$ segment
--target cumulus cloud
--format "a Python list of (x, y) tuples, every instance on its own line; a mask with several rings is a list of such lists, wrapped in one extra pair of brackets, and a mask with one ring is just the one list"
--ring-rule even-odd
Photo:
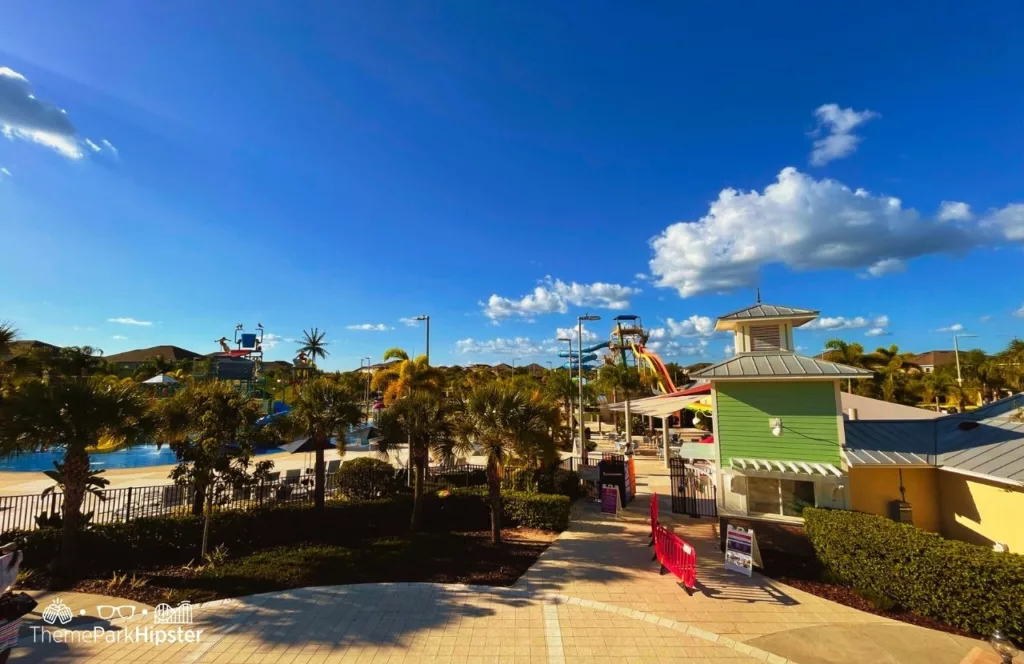
[(949, 326), (943, 327), (936, 330), (938, 332), (948, 332), (957, 333), (963, 331), (964, 327), (961, 323), (956, 323)]
[[(576, 327), (571, 327), (567, 328), (557, 328), (554, 339), (556, 340), (560, 338), (569, 338), (576, 342), (580, 341), (579, 340)], [(599, 339), (599, 335), (583, 326), (582, 331), (582, 339), (584, 343), (589, 343), (597, 341)]]
[(414, 317), (403, 317), (399, 319), (399, 322), (406, 326), (413, 327), (419, 327), (419, 321)]
[(1024, 204), (1012, 204), (971, 222), (926, 218), (894, 197), (874, 195), (862, 189), (852, 189), (835, 180), (814, 178), (787, 166), (763, 192), (724, 189), (700, 220), (674, 223), (651, 241), (653, 255), (649, 264), (657, 286), (676, 288), (682, 298), (755, 286), (761, 266), (778, 263), (795, 270), (842, 268), (866, 268), (879, 275), (901, 268), (901, 261), (930, 254), (965, 252), (973, 248), (1024, 242)]
[(35, 96), (32, 85), (25, 76), (7, 67), (0, 67), (0, 132), (9, 139), (19, 139), (33, 142), (51, 148), (71, 159), (81, 159), (84, 155), (77, 131), (65, 111), (50, 103), (39, 99)]
[(686, 343), (681, 342), (677, 340), (670, 339), (668, 340), (658, 340), (652, 341), (647, 344), (646, 348), (655, 352), (664, 358), (680, 357), (684, 356), (691, 357), (704, 355), (708, 347), (708, 341), (704, 339), (700, 339)]
[(1023, 305), (1018, 309), (1013, 312), (1013, 316), (1020, 318), (1024, 318), (1024, 305)]
[(7, 178), (12, 177), (11, 171), (5, 167), (0, 167), (0, 180)]
[(906, 270), (906, 263), (903, 259), (890, 258), (879, 261), (868, 267), (864, 276), (875, 277), (876, 278), (892, 274), (900, 273)]
[[(804, 325), (798, 329), (807, 330), (838, 331), (843, 330), (858, 329), (867, 327), (876, 328), (886, 328), (889, 324), (889, 318), (885, 315), (870, 317), (861, 316), (849, 317), (840, 316), (834, 317), (820, 317)], [(869, 336), (879, 336), (877, 334)]]
[(942, 201), (940, 207), (937, 217), (940, 221), (967, 221), (973, 218), (970, 206), (966, 203), (962, 202)]
[(633, 277), (637, 280), (644, 281), (648, 279), (648, 275), (644, 273), (636, 273)]
[(989, 315), (983, 315), (979, 317), (979, 321), (982, 323), (987, 323), (991, 321), (993, 316)]
[(726, 344), (723, 349), (725, 357), (730, 357), (734, 355), (734, 346), (731, 344)]
[(346, 326), (346, 329), (357, 331), (387, 331), (393, 329), (382, 323), (378, 324), (365, 323), (363, 324), (355, 324)]
[(890, 333), (885, 329), (881, 327), (874, 327), (865, 332), (865, 336), (872, 337), (886, 336), (890, 336)]
[(530, 356), (546, 354), (552, 354), (558, 350), (544, 343), (536, 342), (527, 337), (500, 338), (485, 340), (479, 340), (468, 338), (456, 341), (455, 348), (457, 353), (471, 355), (501, 355)]
[(127, 337), (123, 335), (113, 335), (111, 338), (114, 340), (119, 340), (119, 341), (123, 340), (127, 340)]
[(106, 139), (101, 140), (102, 145), (114, 155), (114, 157), (119, 157), (119, 151), (110, 141)]
[(831, 161), (849, 156), (856, 150), (862, 138), (852, 132), (870, 119), (880, 117), (878, 113), (868, 110), (856, 111), (851, 108), (840, 108), (835, 102), (818, 107), (814, 112), (818, 125), (811, 135), (816, 137), (810, 157), (810, 163), (815, 166), (822, 166)]
[(622, 310), (628, 308), (630, 303), (629, 298), (641, 290), (617, 284), (597, 282), (591, 284), (567, 283), (546, 275), (531, 292), (517, 299), (504, 297), (494, 294), (485, 302), (480, 303), (484, 314), (494, 322), (511, 317), (530, 319), (539, 314), (558, 313), (566, 313), (569, 306)]
[(264, 333), (262, 343), (262, 348), (265, 350), (270, 350), (278, 346), (281, 342), (285, 340), (282, 336), (271, 333)]
[(150, 321), (139, 320), (129, 317), (118, 317), (114, 318), (108, 318), (106, 322), (127, 325), (143, 326), (148, 327), (154, 324)]

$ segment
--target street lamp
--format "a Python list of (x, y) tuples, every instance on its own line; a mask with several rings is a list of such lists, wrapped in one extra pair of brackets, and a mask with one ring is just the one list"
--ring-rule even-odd
[(430, 353), (430, 316), (425, 314), (418, 316), (414, 320), (421, 321), (425, 321), (426, 325), (426, 363), (429, 367)]
[(963, 382), (959, 357), (959, 353), (958, 338), (972, 338), (978, 336), (975, 334), (954, 334), (954, 343), (957, 372), (957, 380), (958, 384), (962, 389)]
[[(568, 342), (567, 367), (569, 372), (570, 382), (572, 378), (572, 369), (571, 365), (572, 359), (572, 341), (571, 337), (561, 337), (557, 340)], [(573, 451), (575, 456), (575, 429), (571, 414), (571, 406), (569, 409), (570, 414), (569, 418), (570, 430), (570, 439), (573, 440)]]
[(367, 424), (369, 424), (370, 418), (370, 385), (372, 374), (371, 364), (373, 360), (369, 357), (365, 357), (360, 360), (366, 360), (367, 374), (366, 382), (364, 390), (364, 400), (366, 404), (366, 416)]
[(587, 456), (586, 451), (584, 418), (583, 386), (582, 333), (582, 321), (599, 321), (601, 316), (586, 314), (577, 318), (578, 330), (577, 336), (579, 391), (580, 451), (581, 459), (586, 460)]

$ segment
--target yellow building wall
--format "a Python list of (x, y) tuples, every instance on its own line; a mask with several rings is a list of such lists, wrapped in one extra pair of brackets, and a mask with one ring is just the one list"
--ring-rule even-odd
[(941, 532), (945, 537), (987, 546), (998, 542), (1007, 544), (1013, 553), (1024, 554), (1024, 488), (1014, 487), (945, 470), (939, 470), (939, 491), (942, 515)]
[(923, 530), (939, 533), (942, 527), (940, 511), (938, 468), (906, 468), (902, 469), (881, 467), (877, 468), (854, 467), (849, 469), (850, 507), (854, 510), (888, 517), (891, 515), (889, 503), (894, 500), (901, 500), (900, 488), (900, 469), (902, 474), (907, 502), (911, 504), (913, 525)]

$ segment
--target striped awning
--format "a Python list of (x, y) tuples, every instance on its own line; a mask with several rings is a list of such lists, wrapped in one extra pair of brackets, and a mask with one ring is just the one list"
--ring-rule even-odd
[(797, 461), (742, 458), (731, 457), (730, 462), (731, 469), (741, 472), (746, 471), (776, 473), (804, 474), (809, 475), (821, 475), (827, 477), (844, 477), (845, 473), (841, 469), (830, 463)]

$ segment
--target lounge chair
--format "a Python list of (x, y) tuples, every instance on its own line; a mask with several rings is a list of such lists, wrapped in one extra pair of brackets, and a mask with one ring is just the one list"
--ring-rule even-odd
[(270, 483), (276, 482), (280, 480), (281, 473), (278, 471), (267, 474), (267, 482)]
[(291, 469), (286, 471), (284, 482), (286, 484), (298, 484), (300, 480), (302, 472), (301, 469)]
[(326, 475), (330, 476), (336, 473), (340, 468), (342, 461), (340, 460), (331, 460), (328, 464), (326, 470)]

